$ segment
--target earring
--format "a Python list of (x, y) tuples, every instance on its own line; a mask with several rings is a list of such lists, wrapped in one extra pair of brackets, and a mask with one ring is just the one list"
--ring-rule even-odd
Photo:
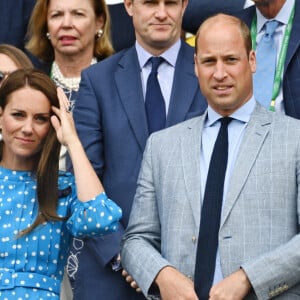
[(46, 36), (49, 40), (51, 40), (51, 36), (49, 32), (48, 33), (47, 31)]
[(103, 30), (101, 29), (99, 29), (96, 34), (96, 36), (98, 39), (102, 37), (103, 33)]

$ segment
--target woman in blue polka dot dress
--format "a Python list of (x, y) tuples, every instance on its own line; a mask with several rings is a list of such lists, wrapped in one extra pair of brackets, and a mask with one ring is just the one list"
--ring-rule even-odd
[[(0, 300), (27, 299), (59, 299), (60, 287), (71, 237), (99, 236), (116, 230), (121, 216), (121, 209), (112, 201), (108, 199), (98, 178), (88, 160), (77, 135), (72, 117), (69, 112), (67, 100), (62, 90), (56, 88), (53, 82), (42, 72), (31, 70), (18, 70), (10, 74), (0, 88), (0, 128), (2, 137), (0, 143)], [(69, 173), (58, 171), (60, 144), (67, 146), (74, 169), (74, 176)]]

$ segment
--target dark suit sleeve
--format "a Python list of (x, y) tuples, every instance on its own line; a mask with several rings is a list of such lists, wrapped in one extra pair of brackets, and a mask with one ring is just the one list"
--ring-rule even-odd
[(97, 262), (103, 267), (107, 266), (116, 255), (120, 253), (120, 246), (122, 238), (124, 234), (124, 228), (120, 222), (119, 225), (118, 231), (108, 235), (98, 238), (91, 238), (86, 241), (85, 242), (85, 246), (89, 248), (89, 252), (92, 253)]
[(101, 125), (101, 114), (100, 109), (97, 98), (94, 92), (93, 86), (91, 84), (90, 80), (85, 71), (83, 71), (81, 77), (80, 89), (79, 89), (73, 114), (77, 131), (82, 144), (91, 163), (93, 167), (100, 179), (101, 179), (104, 162), (103, 155), (103, 137)]
[(189, 0), (189, 3), (184, 15), (183, 22), (182, 26), (185, 31), (195, 34), (197, 32), (198, 28), (203, 21), (208, 17), (217, 13), (221, 12), (230, 14), (234, 12), (242, 9), (244, 5), (245, 0), (225, 0), (227, 1), (221, 0)]
[(33, 8), (35, 4), (36, 0), (24, 0), (12, 1), (0, 0), (0, 43), (5, 43), (13, 45), (23, 50), (24, 50), (25, 34), (26, 36), (28, 22)]
[[(102, 121), (98, 95), (96, 96), (94, 92), (94, 88), (86, 71), (82, 71), (80, 87), (76, 101), (75, 107), (73, 113), (77, 131), (80, 139), (88, 157), (99, 178), (102, 179), (102, 175), (104, 166), (103, 145), (103, 131), (101, 127)], [(103, 266), (107, 265), (110, 261), (120, 250), (120, 242), (123, 235), (124, 229), (120, 222), (118, 232), (99, 238), (87, 239), (86, 245), (97, 261)], [(68, 164), (67, 168), (70, 169), (70, 165)]]

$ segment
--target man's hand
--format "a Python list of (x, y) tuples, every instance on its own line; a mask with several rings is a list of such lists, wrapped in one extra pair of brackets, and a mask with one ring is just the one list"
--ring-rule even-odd
[(209, 296), (209, 300), (240, 300), (244, 299), (251, 289), (251, 285), (249, 280), (245, 272), (244, 272), (242, 268), (213, 286), (210, 291)]
[(199, 300), (195, 292), (194, 287), (193, 281), (188, 278), (184, 275), (172, 267), (167, 266), (160, 271), (156, 277), (155, 282), (159, 288), (161, 297), (164, 300)]
[(136, 282), (131, 275), (129, 275), (127, 271), (123, 269), (122, 272), (122, 276), (125, 277), (126, 282), (128, 282), (132, 288), (136, 290), (136, 292), (140, 293), (141, 291), (141, 290), (137, 284)]

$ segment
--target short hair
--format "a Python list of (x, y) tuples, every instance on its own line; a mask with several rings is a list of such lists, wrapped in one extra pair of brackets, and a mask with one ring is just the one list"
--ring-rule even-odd
[[(37, 199), (39, 206), (39, 213), (34, 223), (28, 228), (22, 231), (20, 235), (22, 235), (29, 232), (42, 223), (49, 220), (62, 220), (63, 218), (58, 217), (56, 212), (58, 200), (58, 170), (59, 162), (60, 144), (57, 138), (55, 130), (51, 124), (49, 131), (43, 143), (42, 149), (37, 155), (34, 162), (34, 167), (32, 171), (35, 175), (37, 180)], [(4, 110), (9, 100), (9, 96), (14, 92), (27, 86), (28, 86), (43, 93), (47, 98), (52, 106), (59, 107), (59, 102), (57, 94), (57, 89), (54, 83), (49, 77), (49, 76), (41, 71), (38, 70), (32, 69), (19, 69), (9, 74), (5, 81), (3, 83), (0, 88), (0, 107)], [(3, 139), (0, 143), (0, 159), (2, 158), (4, 142)], [(22, 101), (26, 101), (25, 97)]]
[(3, 54), (7, 56), (15, 63), (18, 68), (32, 68), (33, 66), (32, 62), (30, 60), (24, 52), (18, 48), (12, 45), (6, 44), (0, 44), (0, 54)]
[[(43, 61), (48, 62), (52, 62), (54, 59), (54, 50), (49, 39), (48, 39), (46, 35), (48, 31), (47, 20), (47, 14), (50, 0), (37, 0), (32, 12), (31, 17), (29, 21), (27, 35), (28, 41), (26, 44), (26, 48), (34, 55)], [(111, 41), (110, 17), (108, 9), (105, 0), (87, 0), (91, 2), (93, 9), (94, 7), (95, 16), (98, 17), (102, 16), (104, 20), (103, 35), (99, 38), (95, 36), (94, 52), (94, 56), (99, 60), (103, 59), (109, 56), (114, 53)]]
[(252, 48), (251, 34), (248, 26), (240, 19), (236, 17), (229, 15), (221, 13), (220, 13), (206, 19), (200, 26), (196, 34), (195, 43), (195, 52), (197, 55), (198, 42), (199, 36), (201, 31), (206, 24), (210, 22), (213, 22), (222, 17), (224, 18), (222, 19), (227, 19), (228, 22), (237, 25), (241, 33), (242, 38), (243, 38), (246, 51), (248, 56)]

